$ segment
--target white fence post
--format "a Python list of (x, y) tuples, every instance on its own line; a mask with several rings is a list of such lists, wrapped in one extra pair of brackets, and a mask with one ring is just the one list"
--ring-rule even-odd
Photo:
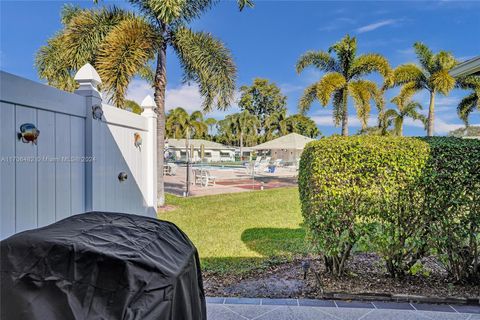
[(141, 115), (148, 119), (148, 125), (147, 144), (146, 148), (147, 154), (147, 186), (148, 194), (147, 199), (149, 207), (154, 208), (155, 212), (157, 211), (157, 145), (156, 140), (157, 139), (156, 130), (157, 114), (155, 111), (156, 105), (153, 99), (149, 94), (144, 99), (141, 104), (143, 111)]
[(85, 133), (85, 210), (90, 211), (94, 210), (94, 199), (95, 193), (94, 187), (95, 185), (93, 180), (95, 179), (94, 170), (95, 163), (94, 154), (94, 149), (95, 137), (98, 136), (100, 130), (99, 123), (94, 118), (94, 109), (97, 108), (97, 115), (102, 106), (102, 98), (100, 93), (97, 88), (101, 81), (100, 77), (94, 67), (88, 63), (79, 69), (74, 78), (79, 85), (79, 88), (74, 92), (77, 94), (86, 97), (86, 110)]

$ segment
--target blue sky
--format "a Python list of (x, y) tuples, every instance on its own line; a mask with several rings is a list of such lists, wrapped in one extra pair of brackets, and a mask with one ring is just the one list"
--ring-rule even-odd
[[(239, 13), (234, 1), (223, 1), (200, 19), (191, 24), (193, 29), (209, 31), (226, 43), (233, 53), (238, 69), (238, 85), (249, 84), (256, 77), (265, 77), (276, 83), (288, 97), (289, 114), (296, 113), (298, 100), (304, 88), (311, 83), (319, 80), (322, 74), (312, 68), (299, 75), (295, 74), (294, 65), (299, 56), (307, 50), (325, 50), (347, 33), (358, 38), (359, 53), (375, 52), (385, 55), (393, 66), (416, 60), (411, 45), (416, 41), (423, 41), (435, 51), (450, 50), (460, 61), (480, 54), (480, 25), (478, 21), (479, 1), (403, 1), (399, 2), (389, 1), (256, 1), (255, 8)], [(59, 13), (64, 3), (75, 3), (83, 7), (93, 7), (93, 1), (6, 1), (0, 0), (1, 17), (0, 69), (40, 82), (33, 65), (35, 52), (60, 28)], [(181, 82), (182, 74), (175, 56), (169, 51), (168, 71), (167, 108), (183, 107), (189, 110), (200, 109), (201, 100), (195, 86), (189, 86)], [(467, 92), (455, 89), (448, 97), (438, 96), (436, 106), (436, 133), (442, 135), (462, 124), (456, 114), (456, 104)], [(340, 129), (333, 126), (330, 107), (323, 108), (316, 102), (309, 113), (324, 134), (340, 133)], [(147, 94), (151, 93), (149, 86), (141, 80), (134, 79), (128, 91), (129, 98), (139, 101)], [(406, 135), (424, 135), (421, 123), (407, 121), (405, 131)], [(350, 133), (358, 131), (359, 124), (351, 106)], [(420, 93), (415, 98), (427, 108), (428, 98), (426, 93)], [(127, 3), (120, 1), (102, 1), (100, 5), (115, 5), (130, 7)], [(472, 124), (480, 124), (480, 114), (477, 110), (471, 120)], [(212, 116), (222, 118), (225, 112), (212, 112)], [(391, 90), (387, 95), (391, 99), (398, 91)], [(372, 125), (376, 120), (376, 112), (372, 111)], [(234, 104), (227, 113), (238, 111)]]

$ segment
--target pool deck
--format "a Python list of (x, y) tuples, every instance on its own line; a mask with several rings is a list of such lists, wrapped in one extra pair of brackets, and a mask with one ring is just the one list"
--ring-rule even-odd
[[(286, 168), (278, 168), (274, 174), (264, 172), (258, 173), (253, 177), (243, 168), (222, 169), (216, 170), (209, 170), (216, 180), (215, 186), (204, 186), (191, 184), (190, 189), (190, 196), (200, 196), (251, 191), (254, 190), (263, 190), (282, 187), (292, 187), (297, 186), (296, 172)], [(164, 177), (165, 181), (165, 191), (169, 193), (181, 196), (184, 194), (186, 187), (186, 167), (178, 167), (175, 176), (171, 176), (167, 175)]]
[(464, 305), (438, 305), (434, 304), (402, 303), (374, 301), (369, 302), (363, 301), (345, 301), (298, 299), (260, 299), (238, 298), (207, 298), (207, 311), (209, 320), (288, 320), (292, 319), (305, 320), (388, 320), (392, 319), (399, 320), (480, 320), (480, 307)]

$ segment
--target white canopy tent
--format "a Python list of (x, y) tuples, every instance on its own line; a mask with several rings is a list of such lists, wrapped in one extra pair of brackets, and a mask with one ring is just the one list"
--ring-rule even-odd
[(272, 160), (281, 159), (287, 162), (293, 162), (297, 161), (300, 157), (306, 144), (314, 140), (314, 139), (295, 133), (289, 134), (259, 145), (252, 147), (253, 150), (260, 151), (269, 151), (272, 158)]

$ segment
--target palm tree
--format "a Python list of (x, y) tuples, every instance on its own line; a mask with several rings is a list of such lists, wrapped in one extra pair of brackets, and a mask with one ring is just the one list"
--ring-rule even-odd
[(203, 114), (199, 111), (195, 111), (190, 115), (182, 108), (177, 108), (170, 111), (167, 116), (166, 123), (166, 135), (175, 139), (182, 138), (204, 138), (208, 131), (208, 126), (203, 120)]
[(403, 136), (403, 123), (405, 118), (409, 117), (415, 120), (421, 120), (425, 126), (427, 122), (425, 116), (419, 113), (418, 113), (417, 109), (423, 109), (420, 103), (411, 100), (412, 96), (411, 94), (401, 94), (391, 100), (397, 107), (398, 111), (394, 109), (390, 109), (385, 112), (385, 119), (389, 125), (392, 121), (394, 125), (393, 133), (398, 136)]
[[(184, 72), (184, 80), (197, 83), (203, 99), (203, 110), (207, 111), (213, 108), (226, 109), (234, 99), (236, 70), (230, 51), (209, 33), (193, 31), (187, 25), (218, 2), (214, 0), (191, 0), (175, 1), (153, 0), (128, 0), (132, 5), (139, 9), (140, 14), (115, 8), (106, 8), (90, 10), (69, 9), (62, 16), (63, 30), (49, 40), (47, 46), (40, 48), (36, 61), (40, 76), (53, 85), (72, 87), (72, 76), (83, 64), (90, 62), (98, 71), (103, 81), (102, 89), (109, 92), (113, 103), (121, 107), (128, 86), (132, 78), (137, 75), (149, 80), (153, 88), (157, 114), (157, 148), (160, 155), (157, 162), (157, 199), (160, 206), (164, 205), (163, 152), (165, 145), (165, 96), (167, 81), (167, 47), (176, 53)], [(251, 0), (237, 0), (240, 10), (247, 6), (252, 6)]]
[[(348, 96), (353, 98), (358, 117), (361, 121), (362, 127), (366, 127), (371, 108), (370, 101), (378, 96), (378, 90), (376, 84), (371, 81), (361, 79), (362, 77), (375, 71), (380, 73), (385, 79), (391, 75), (391, 69), (387, 60), (382, 56), (378, 54), (366, 54), (357, 56), (357, 45), (356, 38), (348, 35), (328, 49), (328, 52), (322, 51), (310, 51), (301, 56), (297, 63), (296, 68), (297, 73), (301, 73), (305, 68), (312, 66), (326, 73), (318, 82), (313, 84), (306, 88), (302, 97), (299, 103), (299, 108), (302, 113), (308, 111), (314, 100), (317, 98), (324, 107), (332, 100), (334, 111), (334, 121), (336, 125), (341, 123), (342, 129), (342, 135), (348, 136)], [(335, 56), (331, 56), (332, 52)]]
[(430, 98), (428, 115), (427, 136), (433, 136), (434, 132), (434, 119), (435, 97), (438, 92), (442, 94), (446, 95), (455, 87), (455, 78), (450, 75), (449, 71), (456, 65), (456, 61), (452, 55), (445, 51), (441, 51), (435, 55), (424, 43), (417, 42), (413, 46), (420, 64), (421, 65), (411, 64), (407, 64), (401, 65), (396, 68), (394, 73), (395, 83), (398, 85), (404, 85), (404, 90), (415, 91), (426, 90), (430, 93)]
[(218, 121), (214, 118), (207, 118), (205, 121), (205, 122), (209, 128), (209, 133), (212, 137), (214, 134), (214, 129)]
[(243, 152), (244, 140), (249, 144), (255, 143), (257, 139), (257, 134), (258, 128), (262, 125), (259, 119), (246, 110), (245, 110), (240, 113), (233, 114), (226, 117), (225, 119), (227, 122), (227, 127), (229, 128), (230, 134), (239, 138), (240, 156), (242, 156)]
[(472, 92), (467, 96), (461, 100), (457, 108), (457, 113), (462, 121), (463, 121), (468, 128), (469, 124), (469, 116), (475, 109), (480, 110), (480, 76), (467, 76), (469, 77), (457, 79), (457, 87), (462, 89), (471, 90)]
[(287, 118), (285, 110), (279, 111), (270, 114), (265, 120), (265, 142), (273, 139), (276, 137), (281, 136), (287, 134), (287, 124), (286, 120)]

